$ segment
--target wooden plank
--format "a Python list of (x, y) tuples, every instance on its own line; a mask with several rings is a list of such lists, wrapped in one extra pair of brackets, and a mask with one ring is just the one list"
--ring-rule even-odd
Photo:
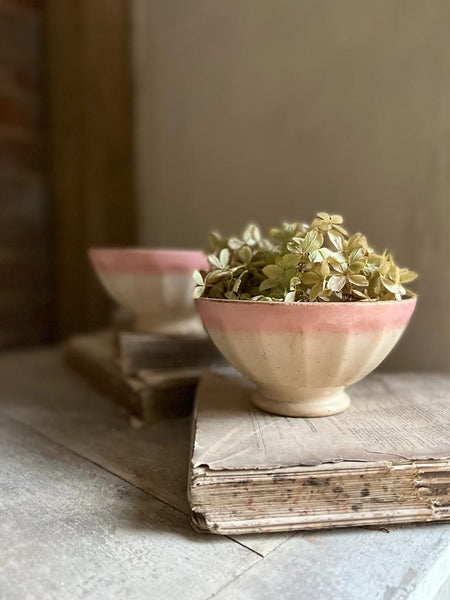
[(450, 524), (392, 528), (390, 532), (371, 530), (343, 530), (339, 532), (320, 532), (308, 534), (299, 534), (235, 580), (214, 597), (218, 600), (248, 599), (271, 600), (276, 597), (285, 600), (362, 600), (432, 600), (446, 580), (450, 571)]
[[(2, 500), (0, 525), (3, 542), (0, 552), (1, 571), (0, 586), (4, 598), (55, 598), (59, 600), (83, 598), (142, 598), (163, 599), (169, 598), (206, 599), (259, 559), (257, 555), (228, 540), (196, 535), (190, 529), (185, 516), (109, 473), (25, 427), (4, 417), (0, 417), (0, 434)], [(198, 576), (200, 571), (208, 574), (199, 582)]]
[(129, 3), (125, 0), (82, 0), (75, 2), (68, 0), (49, 0), (46, 4), (46, 41), (48, 49), (48, 63), (51, 171), (51, 181), (57, 229), (56, 243), (59, 333), (64, 336), (107, 323), (110, 303), (90, 269), (85, 250), (92, 245), (118, 245), (134, 243), (135, 218), (132, 175), (131, 86), (129, 59), (129, 32), (128, 21)]
[[(188, 515), (189, 511), (186, 497), (188, 464), (190, 448), (190, 417), (160, 420), (141, 429), (132, 429), (126, 411), (119, 409), (107, 398), (93, 391), (90, 386), (65, 366), (57, 350), (51, 349), (4, 355), (0, 360), (0, 411), (31, 426), (53, 440), (98, 464)], [(264, 556), (289, 538), (292, 534), (274, 534), (269, 536), (257, 535), (237, 537), (240, 543)]]
[(38, 344), (50, 337), (50, 331), (51, 327), (48, 319), (49, 309), (52, 305), (52, 299), (50, 290), (36, 288), (19, 291), (0, 291), (0, 347), (6, 348), (32, 344)]
[(0, 152), (1, 156), (0, 179), (0, 279), (2, 286), (0, 297), (0, 348), (45, 342), (53, 337), (52, 309), (53, 291), (50, 223), (51, 219), (46, 178), (46, 167), (42, 115), (42, 7), (36, 2), (27, 4), (18, 0), (0, 0)]
[[(127, 417), (106, 398), (92, 391), (82, 380), (65, 368), (55, 349), (4, 355), (0, 360), (0, 410), (5, 413), (31, 426), (54, 440), (99, 464), (128, 481), (187, 513), (188, 509), (186, 499), (186, 478), (189, 450), (190, 423), (188, 418), (164, 420), (139, 430), (130, 428)], [(235, 539), (262, 555), (267, 555), (282, 544), (276, 553), (296, 542), (297, 535), (286, 543), (288, 535), (270, 535), (240, 536)], [(390, 386), (403, 385), (406, 390), (411, 386), (418, 386), (419, 376), (404, 377), (399, 375), (387, 377)], [(440, 375), (433, 375), (420, 384), (438, 393)], [(378, 536), (379, 532), (361, 531), (363, 541)], [(342, 532), (337, 532), (334, 543), (338, 544)], [(373, 558), (376, 545), (371, 550)], [(415, 528), (411, 528), (412, 540)]]
[[(130, 428), (126, 417), (105, 398), (91, 391), (81, 380), (64, 368), (55, 350), (13, 354), (0, 358), (0, 410), (29, 425), (141, 488), (186, 511), (185, 491), (190, 427), (188, 419), (164, 421), (144, 429), (136, 430)], [(368, 598), (381, 598), (383, 589), (397, 585), (400, 572), (404, 566), (402, 578), (407, 576), (410, 561), (418, 568), (411, 583), (400, 585), (399, 592), (390, 596), (391, 600), (405, 598), (402, 586), (408, 590), (437, 589), (443, 583), (442, 568), (448, 569), (446, 553), (442, 551), (449, 538), (448, 527), (428, 526), (392, 530), (390, 534), (369, 530), (332, 532), (296, 536), (286, 542), (286, 536), (239, 536), (239, 542), (266, 556), (266, 569), (251, 570), (238, 581), (240, 587), (225, 587), (222, 598), (270, 598), (275, 589), (280, 598), (346, 598), (344, 582), (353, 591), (349, 599), (358, 598), (356, 582), (360, 576), (363, 584), (373, 584), (374, 590)], [(431, 380), (438, 382), (440, 376), (432, 376)], [(400, 376), (388, 380), (400, 382)], [(435, 548), (430, 536), (435, 536)], [(210, 538), (203, 535), (205, 542)]]
[(445, 584), (443, 585), (435, 599), (436, 600), (450, 600), (450, 576), (449, 578)]
[(56, 350), (11, 354), (0, 359), (0, 410), (41, 432), (60, 444), (97, 463), (137, 486), (153, 494), (165, 502), (187, 513), (186, 485), (190, 430), (190, 417), (172, 420), (162, 420), (141, 429), (132, 429), (126, 411), (118, 408), (107, 398), (92, 390), (89, 385), (64, 365)]

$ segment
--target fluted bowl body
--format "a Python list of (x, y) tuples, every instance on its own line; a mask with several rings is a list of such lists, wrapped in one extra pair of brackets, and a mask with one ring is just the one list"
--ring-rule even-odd
[(203, 334), (203, 329), (192, 299), (193, 284), (192, 275), (193, 270), (207, 268), (207, 260), (201, 251), (189, 250), (130, 248), (93, 248), (88, 252), (91, 262), (104, 288), (119, 305), (132, 312), (135, 317), (135, 329), (139, 331), (158, 334), (177, 334), (182, 333)]
[(252, 400), (260, 408), (281, 415), (310, 417), (331, 415), (340, 412), (349, 406), (350, 400), (344, 388), (363, 378), (380, 364), (396, 344), (407, 326), (416, 305), (416, 297), (399, 301), (336, 303), (317, 302), (309, 303), (290, 303), (219, 300), (204, 298), (196, 299), (196, 306), (206, 330), (219, 350), (230, 363), (258, 387)]

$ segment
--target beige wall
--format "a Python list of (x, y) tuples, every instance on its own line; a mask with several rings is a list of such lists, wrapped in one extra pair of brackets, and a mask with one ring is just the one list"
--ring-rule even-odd
[(343, 213), (350, 230), (363, 230), (376, 247), (390, 246), (399, 263), (419, 271), (422, 276), (416, 286), (421, 298), (417, 314), (404, 340), (385, 365), (390, 368), (450, 370), (450, 131), (450, 2), (442, 0), (191, 0), (134, 0), (137, 177), (141, 242), (148, 245), (201, 246), (208, 230), (215, 227), (231, 234), (252, 219), (267, 227), (284, 219), (309, 220), (317, 209)]

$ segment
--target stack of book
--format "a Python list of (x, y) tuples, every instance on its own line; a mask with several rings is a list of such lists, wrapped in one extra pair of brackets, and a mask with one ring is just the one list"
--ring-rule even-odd
[(65, 344), (64, 351), (66, 362), (89, 380), (96, 388), (105, 393), (127, 408), (134, 416), (144, 422), (152, 421), (160, 417), (176, 417), (188, 414), (191, 410), (197, 384), (200, 374), (205, 368), (214, 365), (219, 366), (224, 363), (208, 337), (182, 335), (178, 336), (166, 336), (129, 332), (100, 331), (92, 334), (77, 336), (71, 339)]
[(387, 385), (394, 379), (373, 375), (351, 388), (352, 406), (346, 411), (334, 416), (312, 419), (275, 416), (255, 408), (250, 401), (253, 385), (224, 364), (208, 338), (183, 336), (169, 337), (127, 332), (102, 332), (74, 338), (64, 347), (67, 361), (103, 391), (118, 400), (143, 422), (185, 415), (190, 412), (195, 395), (188, 494), (192, 525), (198, 531), (229, 535), (249, 533), (316, 529), (362, 525), (383, 526), (412, 522), (450, 520), (450, 384), (423, 389), (404, 380), (397, 385)]
[(255, 408), (250, 401), (251, 385), (239, 376), (231, 378), (208, 372), (202, 378), (197, 391), (193, 424), (192, 451), (188, 492), (194, 529), (221, 534), (234, 534), (369, 525), (377, 526), (422, 521), (450, 520), (450, 390), (448, 385), (437, 392), (425, 394), (409, 385), (407, 393), (389, 389), (377, 376), (370, 377), (352, 388), (352, 406), (346, 411), (335, 416), (313, 419), (275, 416)]

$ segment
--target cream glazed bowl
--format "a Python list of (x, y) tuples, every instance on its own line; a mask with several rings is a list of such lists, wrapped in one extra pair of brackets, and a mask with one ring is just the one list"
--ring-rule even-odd
[(256, 406), (269, 412), (286, 416), (319, 417), (338, 413), (349, 407), (350, 399), (344, 388), (363, 378), (379, 365), (395, 345), (407, 326), (416, 304), (416, 297), (399, 301), (312, 303), (291, 303), (221, 300), (202, 298), (196, 300), (196, 305), (206, 330), (217, 348), (232, 365), (258, 387), (251, 398)]
[(201, 251), (190, 250), (130, 248), (93, 248), (88, 252), (91, 262), (102, 284), (112, 298), (124, 308), (132, 312), (135, 318), (135, 329), (142, 332), (167, 335), (178, 334), (204, 335), (204, 330), (196, 312), (192, 297), (193, 284), (192, 275), (194, 269), (207, 269), (207, 259)]

